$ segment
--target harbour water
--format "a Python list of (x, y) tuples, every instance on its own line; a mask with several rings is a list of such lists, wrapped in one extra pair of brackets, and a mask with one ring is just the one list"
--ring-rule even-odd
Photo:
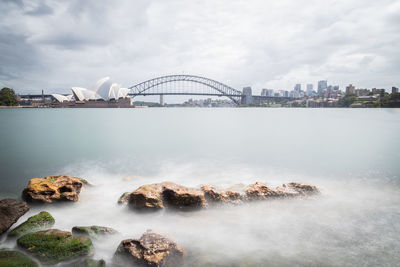
[[(186, 266), (396, 266), (400, 261), (400, 118), (400, 110), (390, 109), (285, 109), (225, 108), (207, 109), (185, 108), (152, 108), (145, 109), (0, 109), (0, 198), (9, 197), (18, 198), (30, 178), (50, 175), (67, 174), (85, 178), (95, 186), (82, 189), (79, 202), (71, 204), (34, 206), (19, 222), (43, 209), (49, 211), (56, 219), (55, 229), (68, 230), (77, 225), (104, 225), (118, 230), (120, 235), (95, 241), (95, 258), (110, 261), (120, 241), (126, 238), (137, 238), (148, 229), (170, 236), (187, 251)], [(204, 184), (227, 187), (237, 184), (249, 184), (258, 181), (274, 186), (293, 181), (314, 184), (321, 190), (321, 196), (306, 200), (281, 200), (211, 208), (194, 212), (175, 212), (163, 211), (147, 214), (136, 213), (115, 203), (123, 192), (132, 191), (140, 185), (163, 181), (171, 181), (187, 186), (198, 186)], [(9, 247), (15, 244), (2, 238), (0, 247)]]

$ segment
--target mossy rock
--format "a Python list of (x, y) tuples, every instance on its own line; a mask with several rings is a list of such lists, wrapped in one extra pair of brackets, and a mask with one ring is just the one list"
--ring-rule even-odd
[(130, 194), (130, 192), (126, 192), (122, 194), (118, 200), (118, 204), (127, 204), (129, 200)]
[(21, 224), (11, 231), (9, 234), (10, 237), (19, 237), (29, 233), (50, 229), (54, 224), (56, 220), (52, 217), (50, 213), (43, 211), (38, 214), (31, 217), (26, 221)]
[(111, 228), (102, 226), (76, 226), (72, 228), (72, 233), (75, 235), (85, 235), (89, 236), (93, 238), (97, 238), (100, 236), (102, 236), (110, 234), (114, 234), (118, 233), (117, 231)]
[(5, 267), (39, 267), (39, 265), (31, 259), (22, 253), (18, 251), (6, 250), (0, 250), (0, 266)]
[(43, 264), (55, 264), (64, 261), (77, 259), (81, 257), (90, 255), (93, 250), (93, 245), (90, 238), (82, 236), (80, 237), (73, 236), (70, 232), (61, 231), (56, 229), (51, 229), (49, 230), (36, 232), (25, 235), (21, 237), (17, 240), (17, 244), (27, 252), (38, 258)]

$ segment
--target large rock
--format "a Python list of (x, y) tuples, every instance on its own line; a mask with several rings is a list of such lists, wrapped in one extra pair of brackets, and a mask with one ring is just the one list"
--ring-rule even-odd
[(239, 191), (231, 190), (218, 190), (214, 187), (209, 185), (205, 185), (201, 187), (201, 188), (208, 203), (221, 203), (240, 204), (242, 201), (242, 196), (240, 192)]
[(247, 200), (260, 200), (279, 197), (279, 195), (276, 191), (270, 188), (265, 184), (260, 182), (257, 182), (254, 184), (249, 185), (245, 191), (246, 196)]
[(18, 251), (8, 250), (0, 250), (0, 266), (5, 267), (39, 267), (39, 265), (28, 257), (22, 253)]
[(41, 231), (24, 235), (17, 240), (17, 244), (28, 253), (36, 257), (41, 262), (45, 264), (56, 264), (60, 262), (78, 259), (81, 257), (90, 255), (94, 249), (90, 238), (83, 236), (74, 236), (69, 232), (62, 231), (55, 229), (50, 229), (52, 230)]
[(179, 209), (195, 209), (205, 207), (206, 203), (203, 192), (197, 189), (185, 187), (171, 182), (162, 182), (164, 183), (159, 183), (141, 186), (130, 194), (129, 199), (129, 206), (135, 209), (148, 210), (153, 210), (162, 209), (166, 206)]
[(168, 182), (163, 183), (163, 188), (162, 195), (165, 206), (166, 205), (173, 208), (189, 210), (198, 209), (206, 207), (206, 202), (203, 191), (197, 189), (185, 187), (174, 183)]
[(22, 202), (14, 199), (4, 199), (0, 201), (0, 235), (7, 231), (17, 220), (29, 210), (29, 208), (26, 202)]
[(124, 266), (135, 266), (140, 265), (156, 267), (176, 267), (182, 265), (184, 256), (184, 250), (176, 245), (177, 244), (163, 236), (149, 230), (139, 239), (128, 239), (121, 242), (115, 253), (114, 258), (115, 262)]
[(306, 197), (315, 195), (320, 193), (320, 192), (316, 186), (311, 185), (302, 183), (298, 183), (292, 182), (293, 183), (284, 184), (281, 186), (276, 188), (276, 193), (277, 191), (279, 195), (286, 197)]
[(93, 238), (98, 238), (101, 236), (111, 235), (119, 233), (117, 231), (111, 228), (102, 226), (76, 226), (72, 228), (72, 234), (77, 235), (86, 235)]
[(40, 213), (28, 218), (29, 219), (19, 225), (11, 231), (8, 235), (8, 236), (17, 237), (23, 236), (23, 235), (35, 232), (49, 229), (54, 225), (55, 221), (52, 215), (46, 211), (44, 211), (40, 212)]
[(88, 183), (87, 181), (81, 178), (67, 175), (61, 175), (57, 176), (49, 176), (42, 178), (34, 178), (30, 179), (28, 186), (23, 190), (22, 196), (26, 201), (31, 202), (40, 202), (51, 203), (54, 201), (78, 201), (80, 192), (83, 185)]
[(162, 183), (158, 183), (156, 184), (145, 185), (141, 186), (130, 194), (129, 199), (129, 206), (135, 209), (148, 210), (155, 210), (164, 208), (162, 197)]
[(119, 198), (117, 203), (120, 204), (127, 204), (129, 202), (130, 192), (126, 192), (122, 194)]

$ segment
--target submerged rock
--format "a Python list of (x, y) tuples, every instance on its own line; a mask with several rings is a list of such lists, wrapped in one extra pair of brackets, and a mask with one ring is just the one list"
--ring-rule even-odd
[(120, 264), (133, 266), (140, 265), (161, 267), (159, 266), (170, 267), (175, 267), (183, 265), (184, 250), (176, 245), (177, 244), (163, 236), (149, 230), (139, 239), (128, 239), (121, 242), (114, 255), (114, 261)]
[(163, 188), (162, 195), (164, 203), (169, 207), (180, 209), (198, 209), (206, 207), (206, 202), (203, 191), (194, 188), (190, 188), (179, 185), (174, 183), (168, 182), (163, 182)]
[(293, 183), (284, 184), (281, 186), (276, 188), (276, 191), (281, 195), (285, 197), (306, 197), (314, 195), (321, 193), (320, 192), (317, 187), (312, 185), (301, 183), (291, 182)]
[(270, 188), (265, 184), (260, 182), (257, 182), (254, 184), (249, 185), (245, 191), (246, 196), (247, 200), (259, 200), (278, 197), (279, 195), (276, 191)]
[(8, 250), (0, 250), (0, 266), (9, 267), (39, 267), (38, 263), (37, 263), (22, 253), (18, 251)]
[(21, 224), (12, 230), (9, 234), (9, 236), (14, 237), (19, 237), (26, 234), (42, 230), (46, 230), (49, 229), (54, 225), (55, 221), (51, 214), (45, 211), (43, 211), (38, 214), (31, 217), (26, 221)]
[(76, 226), (72, 228), (72, 234), (77, 235), (85, 235), (89, 236), (93, 238), (98, 238), (99, 236), (110, 235), (118, 233), (117, 231), (111, 228), (102, 226)]
[(219, 203), (223, 203), (240, 204), (242, 201), (242, 196), (240, 192), (232, 190), (224, 190), (220, 191), (215, 188), (215, 187), (209, 185), (205, 185), (201, 187), (201, 189), (204, 193), (205, 199), (206, 197), (207, 202)]
[(41, 262), (45, 264), (56, 264), (63, 261), (74, 260), (84, 256), (90, 255), (93, 250), (93, 246), (90, 238), (83, 236), (77, 237), (72, 235), (70, 232), (62, 231), (55, 229), (51, 229), (49, 230), (36, 232), (25, 235), (21, 237), (17, 240), (17, 244), (28, 253), (36, 257)]
[(118, 204), (127, 204), (129, 201), (130, 192), (126, 192), (122, 194), (118, 200)]
[(145, 185), (141, 186), (130, 194), (129, 199), (129, 204), (131, 208), (138, 209), (149, 210), (160, 209), (164, 208), (162, 197), (162, 184), (160, 183), (155, 184)]
[(26, 201), (31, 202), (38, 202), (51, 203), (54, 201), (78, 201), (81, 189), (84, 184), (88, 184), (87, 181), (81, 178), (67, 175), (61, 175), (57, 176), (49, 176), (42, 178), (34, 178), (30, 179), (28, 186), (23, 190), (22, 196)]
[(0, 201), (0, 235), (7, 231), (15, 222), (29, 210), (29, 208), (26, 202), (22, 202), (14, 199), (4, 199)]

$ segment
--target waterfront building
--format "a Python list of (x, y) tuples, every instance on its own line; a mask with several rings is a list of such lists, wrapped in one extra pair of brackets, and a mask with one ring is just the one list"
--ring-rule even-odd
[(399, 92), (399, 88), (395, 87), (392, 87), (392, 94), (397, 93)]
[(244, 87), (242, 91), (243, 95), (242, 100), (242, 104), (248, 105), (253, 104), (252, 92), (252, 88), (250, 87)]
[(267, 89), (262, 89), (261, 94), (261, 96), (267, 96)]

